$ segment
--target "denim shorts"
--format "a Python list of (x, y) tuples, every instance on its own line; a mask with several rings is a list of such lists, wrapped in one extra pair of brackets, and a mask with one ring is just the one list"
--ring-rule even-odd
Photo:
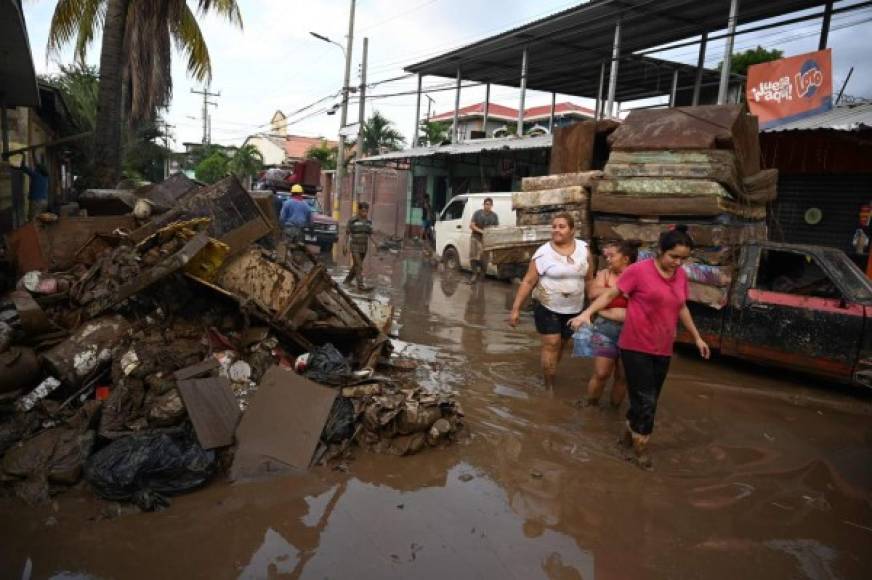
[(606, 319), (600, 316), (594, 321), (591, 341), (593, 349), (594, 356), (615, 360), (619, 358), (618, 342), (623, 325), (623, 323)]

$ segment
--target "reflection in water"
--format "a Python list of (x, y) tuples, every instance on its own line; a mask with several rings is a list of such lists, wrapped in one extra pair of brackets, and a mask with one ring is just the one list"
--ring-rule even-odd
[(834, 580), (840, 577), (833, 572), (832, 565), (837, 555), (836, 551), (813, 540), (772, 540), (765, 543), (769, 547), (789, 554), (797, 560), (805, 577), (811, 580)]
[[(575, 539), (543, 527), (531, 538), (526, 520), (507, 506), (511, 501), (505, 490), (489, 478), (479, 475), (469, 480), (469, 473), (476, 471), (468, 464), (460, 463), (450, 469), (444, 486), (426, 488), (399, 494), (387, 487), (352, 480), (335, 507), (324, 531), (317, 552), (302, 570), (302, 578), (335, 577), (337, 560), (353, 561), (354, 577), (363, 578), (550, 578), (594, 578), (594, 558), (592, 553), (579, 548)], [(369, 527), (370, 533), (361, 533), (361, 526)]]
[(262, 544), (253, 555), (249, 563), (239, 574), (239, 580), (258, 580), (266, 578), (274, 578), (278, 574), (290, 574), (295, 568), (299, 559), (299, 551), (271, 527), (266, 532)]

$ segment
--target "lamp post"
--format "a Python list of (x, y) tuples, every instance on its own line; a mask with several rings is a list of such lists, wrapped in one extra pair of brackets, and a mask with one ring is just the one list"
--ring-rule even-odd
[(333, 215), (334, 219), (340, 220), (340, 207), (341, 191), (345, 170), (345, 136), (343, 132), (347, 122), (349, 89), (351, 62), (351, 55), (353, 43), (354, 17), (355, 13), (355, 0), (351, 0), (348, 35), (347, 36), (347, 47), (343, 49), (342, 45), (325, 36), (313, 32), (309, 32), (313, 37), (328, 43), (338, 46), (343, 52), (345, 59), (344, 79), (342, 88), (341, 113), (337, 160), (336, 177), (333, 190)]

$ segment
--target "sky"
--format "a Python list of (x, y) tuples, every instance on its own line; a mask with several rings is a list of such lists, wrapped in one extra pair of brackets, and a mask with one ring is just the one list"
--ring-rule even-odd
[[(199, 19), (210, 53), (213, 71), (212, 92), (221, 92), (212, 111), (212, 142), (240, 146), (247, 136), (265, 131), (274, 112), (279, 109), (290, 116), (289, 133), (336, 138), (339, 127), (339, 114), (329, 115), (323, 110), (337, 103), (344, 72), (344, 56), (341, 48), (310, 36), (311, 30), (346, 45), (350, 0), (239, 0), (244, 25), (242, 31), (211, 15)], [(368, 84), (404, 76), (402, 67), (579, 4), (560, 0), (409, 0), (357, 0), (351, 84), (357, 85), (363, 37), (369, 37)], [(833, 17), (829, 45), (833, 50), (835, 87), (840, 87), (852, 65), (855, 69), (845, 93), (872, 98), (872, 6)], [(165, 117), (171, 126), (174, 149), (181, 149), (183, 143), (202, 141), (202, 96), (189, 92), (203, 87), (187, 75), (182, 57), (176, 52), (173, 63), (173, 99)], [(817, 50), (820, 19), (736, 37), (736, 51), (759, 45), (781, 49), (787, 56)], [(24, 9), (34, 61), (38, 73), (51, 73), (72, 60), (71, 49), (47, 58), (46, 40), (55, 3), (50, 0), (25, 0)], [(375, 108), (391, 120), (407, 138), (411, 138), (415, 120), (415, 95), (368, 100), (366, 110), (367, 117)], [(414, 91), (418, 80), (410, 77), (369, 88), (370, 95)], [(519, 97), (518, 88), (492, 87), (491, 101), (517, 108)], [(651, 55), (691, 64), (696, 62), (697, 48), (692, 46)], [(431, 92), (433, 113), (453, 109), (454, 91)], [(724, 40), (709, 43), (706, 65), (713, 67), (723, 58)], [(463, 89), (460, 106), (484, 101), (484, 88)], [(550, 94), (527, 91), (526, 106), (550, 105)], [(593, 101), (559, 94), (557, 102), (570, 101), (593, 108)], [(452, 81), (436, 77), (425, 77), (424, 86), (441, 86)], [(99, 59), (99, 37), (87, 57), (95, 65)], [(349, 107), (349, 123), (358, 119), (358, 104)], [(860, 0), (836, 1), (836, 7), (857, 4)], [(292, 114), (324, 98), (317, 106)], [(422, 98), (422, 116), (426, 113), (427, 100)]]

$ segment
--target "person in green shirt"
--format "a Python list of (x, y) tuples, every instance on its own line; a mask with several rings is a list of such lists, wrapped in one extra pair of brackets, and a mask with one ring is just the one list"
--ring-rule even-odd
[(357, 215), (350, 220), (346, 227), (343, 255), (347, 255), (350, 248), (352, 259), (351, 268), (344, 282), (345, 285), (350, 286), (352, 281), (356, 280), (358, 290), (366, 290), (363, 277), (363, 264), (373, 231), (372, 223), (368, 218), (369, 204), (362, 201), (358, 206)]

